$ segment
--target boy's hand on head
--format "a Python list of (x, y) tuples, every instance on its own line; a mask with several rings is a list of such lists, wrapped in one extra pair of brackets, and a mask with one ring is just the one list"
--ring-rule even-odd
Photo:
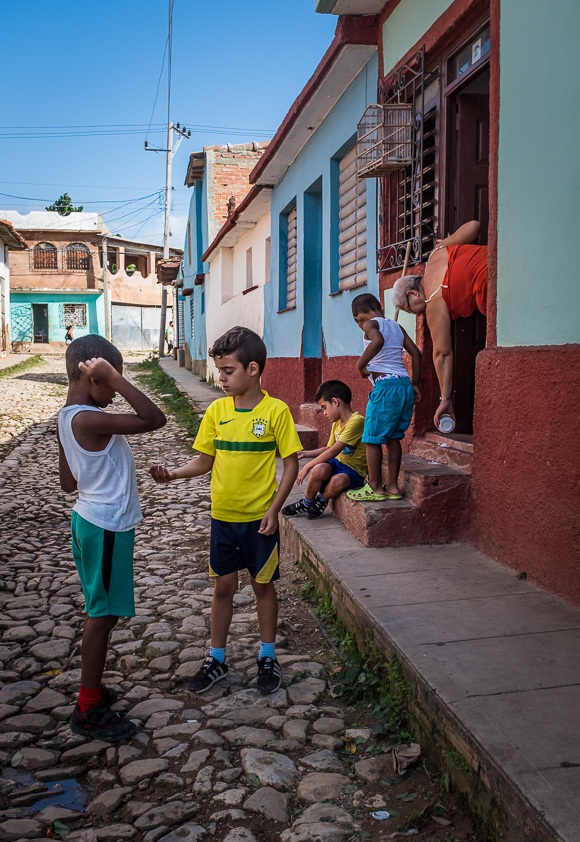
[(269, 509), (268, 509), (261, 522), (259, 530), (259, 534), (266, 535), (272, 535), (278, 527), (278, 513)]
[(173, 471), (169, 471), (165, 466), (159, 465), (152, 465), (148, 470), (148, 472), (155, 481), (160, 484), (164, 484), (169, 482), (176, 478)]
[(84, 362), (79, 363), (79, 368), (81, 372), (96, 381), (100, 382), (111, 383), (119, 376), (119, 372), (107, 361), (100, 357), (98, 358), (93, 358)]

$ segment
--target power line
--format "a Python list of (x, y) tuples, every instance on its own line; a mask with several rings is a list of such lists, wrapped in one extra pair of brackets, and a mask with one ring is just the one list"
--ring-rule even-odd
[[(83, 204), (100, 204), (109, 203), (116, 204), (120, 202), (128, 203), (142, 201), (151, 197), (157, 195), (158, 191), (155, 192), (142, 197), (128, 200), (75, 200), (83, 203)], [(45, 199), (17, 196), (0, 192), (0, 196), (8, 198), (24, 200), (24, 201), (41, 202), (49, 202), (54, 203), (54, 199)]]

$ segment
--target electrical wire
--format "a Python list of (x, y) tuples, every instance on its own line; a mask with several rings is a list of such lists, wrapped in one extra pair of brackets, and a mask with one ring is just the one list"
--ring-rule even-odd
[[(84, 204), (97, 204), (125, 202), (126, 204), (132, 202), (142, 201), (158, 194), (158, 190), (145, 196), (125, 201), (126, 200), (75, 200), (80, 201)], [(24, 201), (43, 202), (49, 202), (54, 203), (54, 199), (45, 199), (17, 196), (0, 192), (0, 196), (8, 198), (24, 200)]]

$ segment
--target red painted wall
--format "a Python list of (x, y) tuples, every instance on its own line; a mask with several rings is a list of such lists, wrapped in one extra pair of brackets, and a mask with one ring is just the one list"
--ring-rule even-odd
[(580, 414), (578, 406), (580, 391), (580, 344), (531, 348), (487, 348), (477, 357), (471, 533), (471, 540), (484, 553), (519, 571), (525, 571), (534, 583), (580, 606)]

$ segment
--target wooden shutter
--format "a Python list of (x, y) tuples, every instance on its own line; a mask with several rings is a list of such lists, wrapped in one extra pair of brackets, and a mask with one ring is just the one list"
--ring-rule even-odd
[(287, 272), (286, 276), (287, 284), (287, 289), (286, 308), (296, 308), (296, 302), (297, 263), (297, 213), (295, 207), (288, 215), (287, 255)]
[(366, 179), (357, 180), (356, 146), (340, 161), (339, 190), (339, 289), (343, 290), (367, 283), (367, 246)]

